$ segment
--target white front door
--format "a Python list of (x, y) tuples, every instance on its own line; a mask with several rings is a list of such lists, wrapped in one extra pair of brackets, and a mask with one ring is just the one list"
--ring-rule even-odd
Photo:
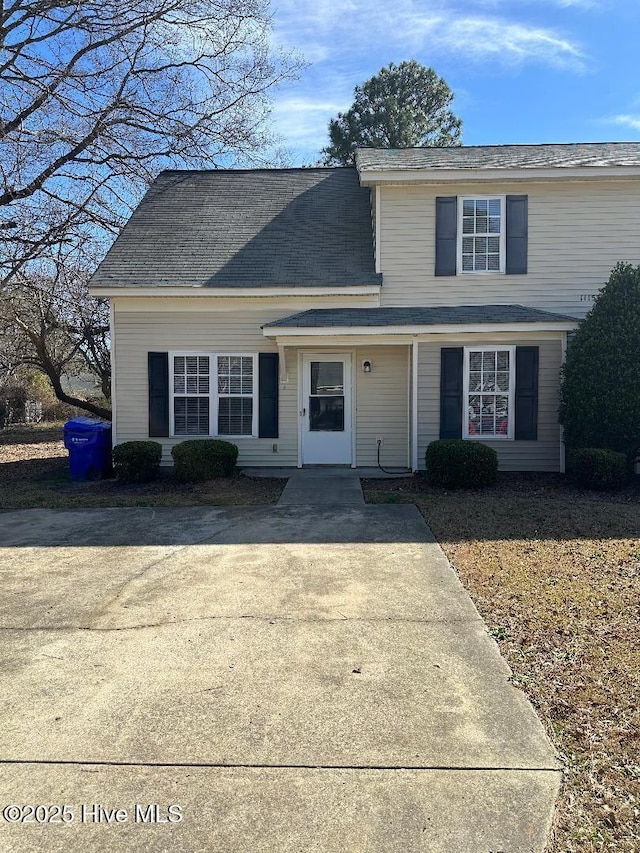
[(302, 422), (302, 464), (352, 464), (351, 373), (351, 356), (347, 354), (318, 354), (304, 353), (303, 357), (301, 418)]

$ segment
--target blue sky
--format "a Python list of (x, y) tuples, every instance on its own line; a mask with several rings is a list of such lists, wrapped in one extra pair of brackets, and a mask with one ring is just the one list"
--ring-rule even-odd
[(327, 121), (352, 103), (354, 86), (365, 81), (386, 64), (412, 58), (435, 69), (455, 92), (454, 110), (463, 120), (463, 144), (537, 143), (550, 142), (640, 140), (640, 0), (314, 0), (271, 0), (276, 43), (299, 50), (310, 64), (298, 81), (280, 89), (274, 103), (273, 122), (293, 165), (315, 163), (327, 138)]

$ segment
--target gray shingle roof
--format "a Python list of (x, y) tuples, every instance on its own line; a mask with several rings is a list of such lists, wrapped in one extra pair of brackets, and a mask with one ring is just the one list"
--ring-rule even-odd
[(275, 327), (294, 328), (416, 326), (471, 324), (557, 322), (563, 324), (577, 322), (575, 318), (515, 304), (510, 305), (492, 305), (437, 307), (312, 309), (265, 324), (265, 328)]
[(225, 171), (169, 171), (159, 174), (90, 281), (92, 286), (187, 286), (221, 288), (380, 285), (383, 277), (375, 273), (369, 189), (360, 187), (356, 168)]
[(621, 166), (640, 167), (640, 142), (615, 143), (582, 143), (560, 144), (427, 147), (400, 149), (384, 149), (362, 148), (356, 151), (356, 165), (361, 172), (381, 170), (409, 170), (429, 168), (438, 169), (519, 169)]

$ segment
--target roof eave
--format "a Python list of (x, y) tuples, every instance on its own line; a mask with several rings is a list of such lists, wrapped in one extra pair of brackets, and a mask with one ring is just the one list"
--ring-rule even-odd
[(457, 169), (427, 165), (410, 168), (381, 168), (370, 166), (359, 166), (360, 183), (365, 186), (394, 183), (450, 183), (526, 181), (562, 181), (566, 180), (579, 181), (640, 179), (640, 166), (551, 167), (539, 168), (487, 168), (475, 169), (471, 168)]
[(152, 286), (114, 285), (96, 285), (89, 285), (89, 293), (93, 296), (100, 298), (129, 297), (226, 297), (245, 298), (295, 296), (379, 295), (382, 284), (318, 286), (273, 286), (251, 287), (239, 286), (214, 288), (201, 285), (184, 285), (176, 286), (156, 285)]
[(415, 336), (437, 334), (516, 332), (565, 332), (574, 330), (580, 321), (558, 320), (559, 321), (541, 320), (535, 322), (479, 323), (428, 324), (400, 325), (307, 327), (299, 326), (263, 326), (263, 335), (269, 338), (286, 337), (318, 337), (354, 335), (372, 336), (379, 335), (396, 335)]

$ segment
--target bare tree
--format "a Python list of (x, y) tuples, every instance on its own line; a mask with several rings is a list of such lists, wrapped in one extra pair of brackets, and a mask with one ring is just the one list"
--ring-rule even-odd
[(81, 249), (88, 239), (108, 241), (140, 197), (145, 186), (160, 168), (175, 166), (209, 167), (259, 157), (269, 140), (265, 130), (270, 90), (285, 78), (294, 76), (301, 63), (294, 57), (273, 53), (270, 44), (270, 23), (267, 0), (39, 0), (5, 0), (0, 15), (0, 286), (10, 282), (20, 270), (64, 241), (67, 247)]
[(31, 367), (47, 376), (57, 398), (63, 402), (82, 408), (100, 417), (110, 419), (111, 413), (106, 407), (78, 398), (64, 389), (64, 378), (89, 373), (95, 377), (105, 399), (110, 397), (109, 317), (107, 302), (90, 297), (87, 290), (89, 268), (70, 257), (61, 246), (56, 253), (41, 264), (38, 272), (31, 264), (28, 273), (18, 272), (0, 294), (0, 376), (10, 375), (20, 368)]
[(10, 370), (21, 364), (34, 366), (48, 376), (58, 398), (104, 417), (110, 413), (65, 393), (62, 376), (86, 367), (98, 377), (106, 397), (110, 382), (107, 304), (87, 296), (86, 283), (91, 266), (112, 238), (157, 172), (166, 167), (212, 167), (259, 160), (270, 141), (266, 128), (270, 92), (281, 80), (295, 75), (301, 63), (296, 57), (273, 53), (267, 0), (4, 0), (0, 14), (0, 369)]

